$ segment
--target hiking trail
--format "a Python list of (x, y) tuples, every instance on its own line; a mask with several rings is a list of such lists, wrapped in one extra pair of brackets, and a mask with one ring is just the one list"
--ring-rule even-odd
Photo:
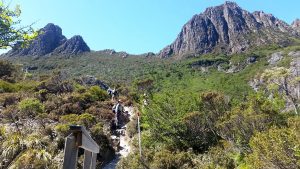
[[(124, 125), (121, 129), (116, 130), (116, 132), (119, 134), (115, 135), (113, 135), (112, 134), (111, 139), (115, 141), (119, 141), (119, 146), (117, 149), (115, 158), (103, 167), (103, 169), (115, 169), (117, 165), (121, 158), (127, 157), (128, 155), (131, 151), (130, 142), (130, 138), (127, 133), (127, 125), (132, 119), (134, 115), (134, 107), (132, 106), (124, 106), (125, 112), (127, 111), (129, 115), (129, 122)], [(118, 135), (120, 136), (117, 136)]]

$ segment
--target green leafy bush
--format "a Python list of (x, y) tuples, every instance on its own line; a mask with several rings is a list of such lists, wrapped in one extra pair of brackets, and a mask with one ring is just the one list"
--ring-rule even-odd
[(35, 117), (35, 116), (44, 112), (44, 105), (38, 100), (34, 98), (29, 98), (22, 100), (19, 104), (18, 106), (21, 112), (23, 112), (25, 116), (31, 116)]
[(257, 93), (249, 96), (243, 102), (236, 106), (231, 109), (231, 111), (227, 112), (223, 118), (219, 120), (217, 125), (220, 134), (224, 139), (228, 140), (233, 141), (238, 145), (242, 147), (247, 149), (249, 141), (253, 134), (256, 132), (268, 130), (271, 126), (276, 125), (284, 125), (284, 116), (280, 112), (282, 105), (282, 100), (277, 98), (271, 99), (261, 93)]
[(80, 123), (80, 124), (85, 126), (89, 128), (95, 124), (96, 123), (96, 119), (93, 115), (86, 113), (84, 113), (78, 116), (78, 120)]
[(83, 93), (78, 93), (74, 94), (74, 99), (82, 104), (86, 104), (98, 101), (103, 101), (110, 97), (108, 96), (107, 91), (101, 90), (99, 86), (92, 86)]
[(153, 159), (153, 163), (151, 163), (151, 167), (150, 168), (172, 169), (179, 168), (192, 168), (193, 166), (192, 159), (190, 153), (186, 152), (173, 152), (165, 149), (155, 153)]
[(107, 99), (108, 97), (108, 96), (107, 92), (99, 88), (101, 87), (98, 86), (93, 86), (89, 88), (87, 92), (88, 93), (89, 93), (91, 98), (89, 99), (92, 101), (103, 101)]
[(255, 169), (266, 168), (270, 167), (275, 168), (298, 169), (300, 165), (300, 141), (299, 128), (296, 130), (285, 128), (280, 129), (278, 128), (272, 128), (265, 132), (256, 133), (254, 137), (252, 137), (249, 143), (252, 151), (252, 153), (247, 156), (246, 162), (250, 167)]
[(215, 134), (213, 129), (210, 128), (209, 123), (207, 123), (204, 113), (196, 112), (186, 114), (183, 118), (183, 124), (182, 126), (184, 130), (182, 134), (182, 138), (181, 139), (186, 149), (191, 148), (196, 152), (202, 152), (206, 151), (209, 147), (217, 143), (218, 139), (219, 139), (217, 135)]
[(55, 131), (64, 137), (66, 137), (67, 136), (69, 132), (69, 127), (70, 129), (69, 124), (59, 124), (55, 126)]
[(0, 81), (0, 93), (11, 92), (15, 92), (17, 90), (15, 85), (11, 83), (1, 80)]
[(92, 126), (96, 123), (96, 119), (93, 115), (86, 113), (80, 115), (74, 114), (65, 115), (61, 116), (59, 121), (64, 124), (73, 125), (83, 125), (87, 128), (90, 128)]

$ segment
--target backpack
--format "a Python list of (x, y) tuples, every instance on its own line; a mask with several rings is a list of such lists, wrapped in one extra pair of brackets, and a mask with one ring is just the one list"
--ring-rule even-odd
[(116, 98), (118, 95), (118, 91), (117, 90), (113, 90), (112, 93)]

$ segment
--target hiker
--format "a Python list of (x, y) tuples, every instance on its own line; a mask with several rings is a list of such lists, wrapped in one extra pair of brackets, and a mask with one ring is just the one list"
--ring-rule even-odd
[(112, 100), (117, 100), (118, 96), (118, 91), (114, 88), (112, 91)]
[(108, 95), (112, 96), (112, 89), (110, 88), (109, 87), (107, 91)]
[(118, 93), (116, 89), (115, 88), (113, 89), (109, 88), (107, 91), (108, 94), (112, 97), (112, 101), (116, 100), (118, 96)]
[(115, 124), (117, 129), (120, 129), (122, 124), (121, 117), (124, 112), (124, 107), (120, 104), (122, 103), (121, 100), (117, 100), (119, 101), (114, 105), (112, 109), (113, 113), (115, 113)]
[(116, 89), (115, 87), (114, 90), (112, 92), (112, 96), (113, 100), (116, 100), (118, 98), (119, 94), (117, 90)]

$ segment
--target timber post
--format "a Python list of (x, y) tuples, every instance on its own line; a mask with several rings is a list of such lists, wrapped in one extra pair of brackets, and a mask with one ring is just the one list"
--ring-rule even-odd
[(66, 137), (65, 143), (64, 158), (63, 165), (63, 169), (74, 169), (76, 168), (78, 153), (78, 149), (80, 148), (84, 149), (84, 160), (83, 169), (95, 169), (96, 167), (96, 163), (97, 153), (99, 153), (99, 147), (97, 144), (91, 137), (85, 128), (85, 127), (81, 126), (71, 125), (70, 128), (71, 133), (70, 135)]

